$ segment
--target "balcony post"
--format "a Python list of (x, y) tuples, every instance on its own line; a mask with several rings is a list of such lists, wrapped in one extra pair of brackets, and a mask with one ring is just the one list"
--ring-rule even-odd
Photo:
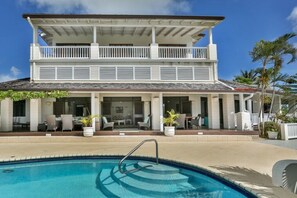
[(213, 38), (212, 31), (212, 27), (209, 27), (209, 44), (213, 44)]
[(152, 30), (152, 44), (155, 44), (156, 42), (156, 36), (155, 32), (155, 28), (153, 25)]
[(97, 27), (95, 26), (93, 26), (93, 43), (97, 43)]
[(150, 54), (152, 59), (154, 59), (158, 58), (158, 44), (156, 42), (156, 37), (155, 28), (153, 25), (152, 30), (152, 42), (150, 46)]
[(98, 59), (99, 57), (99, 44), (97, 42), (97, 27), (95, 26), (93, 26), (93, 43), (91, 43), (90, 50), (90, 59)]

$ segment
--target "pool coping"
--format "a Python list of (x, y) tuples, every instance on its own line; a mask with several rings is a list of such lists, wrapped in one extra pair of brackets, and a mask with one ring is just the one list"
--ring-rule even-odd
[[(164, 158), (159, 158), (159, 163), (162, 163), (168, 165), (178, 166), (182, 168), (188, 169), (203, 174), (212, 178), (226, 185), (235, 190), (248, 197), (262, 197), (260, 194), (245, 186), (229, 178), (222, 174), (215, 172), (204, 167), (201, 167), (196, 165), (175, 160)], [(0, 160), (0, 165), (10, 165), (22, 163), (26, 163), (50, 161), (66, 160), (83, 159), (106, 159), (123, 158), (125, 155), (109, 155), (87, 154), (75, 154), (73, 155), (68, 155), (38, 156), (32, 157), (16, 158), (12, 157), (11, 159), (4, 160)], [(135, 155), (128, 158), (131, 160), (145, 160), (155, 162), (156, 158), (151, 157), (147, 156)]]

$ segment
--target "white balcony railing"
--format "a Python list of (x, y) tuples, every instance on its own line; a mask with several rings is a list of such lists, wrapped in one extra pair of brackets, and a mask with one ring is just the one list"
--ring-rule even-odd
[(192, 58), (195, 59), (206, 59), (207, 57), (207, 48), (197, 47), (159, 47), (159, 58), (171, 58), (176, 59), (174, 58), (181, 59), (179, 58), (186, 59)]
[[(104, 59), (147, 59), (151, 58), (168, 59), (208, 59), (208, 51), (206, 47), (158, 47), (156, 53), (153, 48), (145, 46), (100, 46), (95, 48), (90, 46), (40, 46), (38, 51), (38, 48), (30, 53), (34, 54), (30, 56), (33, 58), (40, 59)], [(152, 52), (154, 56), (151, 55)]]
[(99, 46), (99, 58), (138, 58), (145, 59), (150, 58), (150, 47), (130, 46)]
[(56, 59), (54, 58), (60, 59), (79, 58), (83, 59), (88, 58), (90, 58), (90, 47), (88, 46), (41, 46), (40, 49), (40, 58), (49, 59)]

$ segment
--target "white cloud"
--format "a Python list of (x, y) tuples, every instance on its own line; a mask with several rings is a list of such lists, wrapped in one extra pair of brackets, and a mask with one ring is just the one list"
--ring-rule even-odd
[(40, 9), (44, 9), (48, 12), (55, 13), (76, 13), (111, 14), (178, 14), (187, 13), (191, 11), (189, 0), (20, 0), (21, 3), (29, 3), (35, 6)]
[(297, 6), (295, 7), (294, 7), (290, 15), (289, 15), (287, 19), (290, 20), (293, 26), (293, 31), (296, 32), (297, 32)]
[(15, 80), (21, 72), (20, 71), (19, 69), (14, 66), (13, 65), (10, 69), (10, 72), (7, 74), (0, 74), (0, 82), (11, 81), (11, 80)]
[(20, 74), (20, 70), (17, 68), (13, 66), (12, 66), (10, 70), (11, 74), (14, 76), (18, 76)]

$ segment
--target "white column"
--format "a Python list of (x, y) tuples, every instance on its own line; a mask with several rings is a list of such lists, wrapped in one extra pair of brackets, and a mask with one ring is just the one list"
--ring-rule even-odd
[(190, 95), (189, 98), (190, 102), (191, 100), (192, 106), (192, 116), (195, 117), (199, 114), (201, 114), (201, 110), (200, 97), (199, 95)]
[(144, 101), (144, 115), (145, 117), (151, 114), (150, 109), (150, 102), (148, 101)]
[(13, 131), (13, 101), (9, 98), (7, 98), (1, 101), (1, 131)]
[[(96, 115), (96, 107), (95, 94), (93, 91), (91, 94), (91, 115)], [(92, 125), (94, 132), (95, 130), (95, 119), (93, 119), (92, 121)]]
[(30, 131), (37, 131), (39, 122), (41, 121), (41, 113), (40, 115), (41, 109), (41, 99), (30, 99)]
[[(155, 130), (160, 130), (160, 102), (159, 95), (156, 94), (152, 94), (151, 97), (152, 113), (151, 111), (152, 119), (152, 129)], [(162, 112), (162, 109), (161, 110)]]
[(244, 112), (245, 110), (245, 104), (244, 97), (242, 93), (240, 93), (239, 96), (240, 112)]
[(213, 38), (212, 31), (212, 27), (209, 27), (209, 44), (213, 44)]
[[(99, 93), (95, 93), (95, 115), (100, 116), (101, 114), (101, 106), (100, 99), (100, 95)], [(96, 131), (100, 130), (101, 126), (99, 125), (101, 125), (101, 121), (100, 117), (96, 117), (98, 118), (95, 118), (95, 127)]]
[(163, 93), (160, 92), (159, 95), (159, 103), (160, 107), (159, 105), (160, 110), (159, 114), (160, 112), (160, 122), (159, 120), (160, 124), (160, 131), (163, 132), (163, 127), (164, 129), (163, 125), (164, 127), (163, 120)]
[(33, 31), (33, 43), (35, 46), (38, 42), (38, 26), (34, 26)]
[(97, 43), (97, 27), (95, 26), (93, 26), (93, 43)]
[(247, 101), (247, 111), (251, 113), (252, 113), (252, 100), (250, 99), (248, 100)]
[(153, 25), (152, 30), (152, 44), (155, 44), (156, 42), (156, 37), (155, 28)]
[(223, 97), (223, 106), (224, 124), (224, 128), (230, 129), (234, 129), (235, 127), (235, 114), (234, 99), (234, 95), (232, 94), (224, 94)]
[(93, 59), (98, 59), (99, 57), (99, 44), (97, 42), (97, 28), (95, 25), (93, 28), (93, 43), (91, 43), (90, 50), (90, 58)]
[(220, 129), (220, 122), (219, 105), (219, 95), (217, 94), (208, 94), (208, 118), (209, 128), (212, 129)]

